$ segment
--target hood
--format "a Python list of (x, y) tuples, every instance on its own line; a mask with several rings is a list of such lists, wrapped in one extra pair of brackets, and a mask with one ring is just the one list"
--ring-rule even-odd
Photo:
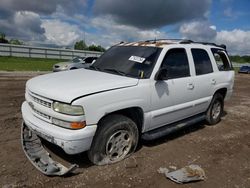
[(28, 90), (34, 93), (44, 97), (50, 99), (67, 103), (71, 103), (74, 99), (84, 95), (88, 95), (99, 92), (133, 86), (137, 85), (138, 79), (101, 72), (92, 70), (82, 69), (75, 70), (69, 71), (64, 72), (52, 73), (40, 76), (33, 78), (28, 81), (26, 86)]
[(54, 65), (60, 66), (63, 66), (68, 65), (73, 63), (70, 61), (66, 62), (61, 62)]

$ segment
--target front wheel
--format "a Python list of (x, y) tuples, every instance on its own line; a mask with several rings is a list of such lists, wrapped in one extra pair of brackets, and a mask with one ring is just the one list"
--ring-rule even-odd
[(103, 165), (115, 163), (120, 161), (127, 157), (134, 152), (137, 146), (139, 136), (138, 129), (135, 123), (129, 118), (122, 115), (114, 114), (106, 117), (98, 124), (98, 128), (93, 140), (91, 147), (88, 153), (89, 158), (94, 164), (99, 165)]
[(221, 119), (222, 113), (223, 115), (224, 104), (224, 100), (223, 96), (219, 93), (216, 93), (213, 98), (209, 107), (206, 113), (206, 121), (208, 125), (214, 125), (218, 123)]

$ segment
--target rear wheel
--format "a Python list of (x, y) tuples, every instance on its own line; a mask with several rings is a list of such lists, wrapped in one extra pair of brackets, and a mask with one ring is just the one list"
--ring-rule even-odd
[(208, 125), (214, 125), (218, 123), (221, 119), (222, 113), (223, 115), (224, 104), (224, 100), (223, 96), (219, 93), (216, 93), (213, 98), (209, 107), (206, 113), (206, 121)]
[(103, 119), (98, 126), (96, 134), (93, 140), (91, 148), (88, 153), (89, 158), (94, 164), (99, 165), (104, 165), (118, 162), (122, 160), (132, 154), (135, 150), (137, 146), (139, 136), (138, 129), (135, 123), (131, 119), (127, 117), (122, 115), (114, 114), (115, 115), (110, 115)]

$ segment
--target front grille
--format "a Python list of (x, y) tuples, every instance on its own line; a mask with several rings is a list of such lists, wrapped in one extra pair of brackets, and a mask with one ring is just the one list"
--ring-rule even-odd
[(32, 95), (30, 95), (33, 100), (33, 101), (46, 107), (51, 108), (52, 103), (51, 105), (51, 103), (36, 97)]
[(51, 116), (45, 114), (33, 108), (33, 111), (40, 116), (49, 120), (51, 119)]

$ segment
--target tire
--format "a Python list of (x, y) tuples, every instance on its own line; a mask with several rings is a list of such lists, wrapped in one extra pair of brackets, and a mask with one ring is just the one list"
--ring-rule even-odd
[(69, 69), (71, 70), (76, 70), (77, 68), (76, 67), (72, 67), (72, 68)]
[(91, 148), (88, 152), (88, 156), (91, 162), (97, 165), (105, 165), (114, 163), (118, 162), (131, 155), (135, 150), (137, 146), (138, 142), (139, 135), (137, 125), (129, 118), (122, 115), (114, 114), (106, 117), (98, 124), (98, 128), (92, 142)]
[(208, 109), (206, 113), (206, 121), (208, 125), (214, 125), (218, 123), (219, 122), (220, 122), (223, 112), (224, 106), (224, 100), (223, 96), (219, 93), (216, 93), (213, 98)]

